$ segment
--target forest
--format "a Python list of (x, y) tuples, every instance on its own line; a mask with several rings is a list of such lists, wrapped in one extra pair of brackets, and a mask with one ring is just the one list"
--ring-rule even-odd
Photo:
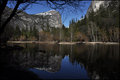
[(119, 8), (118, 6), (114, 7), (115, 3), (111, 3), (114, 5), (111, 5), (106, 8), (105, 8), (101, 5), (99, 10), (95, 12), (93, 11), (92, 10), (90, 14), (89, 12), (88, 18), (86, 15), (81, 17), (81, 20), (72, 19), (70, 22), (69, 27), (70, 28), (66, 28), (63, 24), (62, 28), (59, 28), (49, 27), (49, 25), (46, 26), (46, 28), (43, 28), (42, 31), (38, 31), (35, 26), (29, 29), (27, 27), (22, 29), (19, 28), (19, 25), (15, 26), (17, 27), (12, 30), (14, 30), (12, 35), (10, 39), (10, 40), (21, 41), (53, 41), (58, 41), (75, 42), (81, 41), (98, 42), (119, 42), (119, 37), (120, 35), (119, 30), (120, 32), (119, 23)]

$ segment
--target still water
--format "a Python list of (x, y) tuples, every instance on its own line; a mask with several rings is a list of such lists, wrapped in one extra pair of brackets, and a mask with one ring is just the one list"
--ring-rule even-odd
[(10, 53), (8, 54), (10, 54), (8, 62), (11, 65), (16, 65), (34, 73), (35, 74), (41, 79), (120, 79), (119, 62), (119, 56), (120, 58), (119, 49), (119, 45), (105, 45), (101, 44), (91, 45), (82, 44), (76, 45), (62, 45), (44, 44), (21, 44), (19, 45), (25, 48), (21, 50), (15, 50)]

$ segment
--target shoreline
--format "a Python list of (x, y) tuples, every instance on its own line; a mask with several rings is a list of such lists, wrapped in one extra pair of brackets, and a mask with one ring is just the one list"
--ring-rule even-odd
[(64, 42), (50, 41), (9, 41), (6, 43), (12, 43), (21, 44), (32, 43), (30, 44), (34, 43), (37, 44), (35, 43), (40, 44), (56, 44), (65, 45), (69, 45), (82, 44), (94, 44), (92, 45), (97, 44), (119, 44), (119, 42)]

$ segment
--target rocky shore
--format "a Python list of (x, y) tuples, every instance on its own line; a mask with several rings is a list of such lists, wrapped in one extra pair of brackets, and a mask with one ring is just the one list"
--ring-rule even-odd
[(58, 44), (65, 45), (69, 45), (82, 44), (94, 44), (92, 45), (97, 44), (107, 44), (105, 45), (109, 44), (107, 45), (111, 44), (109, 45), (115, 44), (119, 44), (119, 42), (65, 42), (51, 41), (9, 41), (6, 43), (20, 43), (18, 44), (22, 43), (26, 43), (24, 44), (29, 43), (33, 43), (46, 44)]

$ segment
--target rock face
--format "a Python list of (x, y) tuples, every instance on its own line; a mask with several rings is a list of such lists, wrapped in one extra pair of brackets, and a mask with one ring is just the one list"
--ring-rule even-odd
[[(99, 10), (100, 6), (104, 6), (102, 7), (107, 8), (112, 0), (107, 1), (109, 0), (104, 1), (106, 0), (103, 1), (99, 0), (92, 0), (90, 7), (89, 6), (87, 13), (86, 14), (87, 18), (89, 14), (92, 10), (93, 11), (95, 12)], [(117, 1), (118, 0), (116, 0), (116, 1)]]
[(47, 16), (49, 17), (44, 19), (47, 19), (44, 21), (48, 21), (50, 26), (53, 27), (57, 28), (61, 28), (62, 26), (61, 17), (59, 13), (60, 12), (58, 12), (54, 10), (50, 10), (50, 11), (42, 13), (37, 14), (35, 15), (46, 17)]
[[(61, 15), (59, 14), (60, 13), (54, 10), (50, 10), (50, 11), (37, 14), (33, 15), (28, 14), (24, 12), (21, 12), (19, 13), (14, 17), (13, 18), (10, 22), (11, 25), (15, 27), (18, 26), (21, 28), (26, 28), (27, 26), (29, 30), (30, 27), (34, 27), (35, 26), (40, 32), (44, 27), (44, 30), (47, 26), (51, 27), (60, 28), (62, 27)], [(4, 14), (4, 18), (8, 18), (6, 17), (5, 16), (5, 15), (9, 15), (11, 11), (11, 9), (7, 7), (6, 11), (8, 12)]]

